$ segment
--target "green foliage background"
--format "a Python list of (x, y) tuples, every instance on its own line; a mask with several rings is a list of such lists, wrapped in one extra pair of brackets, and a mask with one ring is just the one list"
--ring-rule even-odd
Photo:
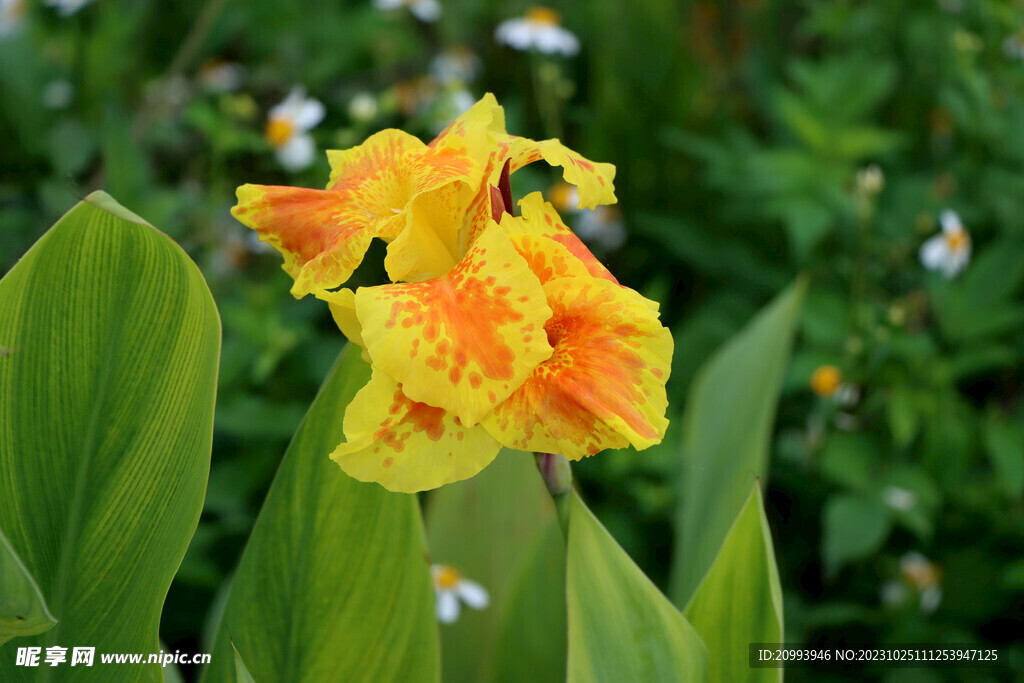
[[(17, 30), (0, 38), (0, 264), (7, 271), (46, 228), (90, 190), (101, 188), (169, 234), (200, 264), (222, 314), (223, 342), (211, 476), (203, 514), (162, 616), (161, 635), (170, 650), (211, 651), (219, 595), (236, 564), (285, 448), (343, 343), (324, 306), (312, 300), (293, 301), (277, 255), (259, 250), (229, 214), (235, 186), (245, 182), (322, 187), (328, 174), (325, 156), (297, 176), (283, 171), (262, 134), (267, 110), (299, 83), (326, 105), (327, 119), (312, 132), (320, 149), (350, 147), (381, 127), (401, 127), (428, 139), (453, 113), (450, 89), (411, 104), (433, 55), (456, 44), (466, 44), (480, 59), (479, 77), (463, 85), (476, 97), (491, 90), (508, 111), (510, 132), (538, 138), (556, 135), (591, 159), (612, 162), (628, 241), (620, 250), (596, 250), (622, 282), (659, 301), (677, 344), (669, 392), (673, 426), (662, 448), (601, 454), (576, 467), (585, 498), (607, 529), (662, 589), (667, 591), (677, 518), (693, 474), (681, 459), (683, 410), (700, 364), (801, 272), (809, 283), (791, 363), (780, 369), (783, 394), (771, 431), (765, 502), (784, 594), (786, 642), (991, 642), (1024, 652), (1024, 417), (1021, 400), (1024, 341), (1024, 48), (1013, 47), (1024, 26), (1024, 6), (1008, 1), (846, 2), (611, 0), (554, 4), (583, 48), (575, 58), (549, 58), (512, 51), (492, 39), (496, 24), (527, 9), (525, 3), (448, 0), (438, 24), (420, 24), (406, 11), (384, 12), (365, 2), (97, 0), (68, 18), (34, 4)], [(965, 271), (951, 281), (923, 270), (916, 253), (946, 207), (956, 210), (973, 239), (973, 257)], [(850, 406), (815, 396), (807, 387), (812, 371), (824, 363), (837, 366), (858, 397)], [(934, 611), (921, 607), (925, 587), (899, 568), (911, 551), (929, 558), (942, 596)], [(203, 66), (219, 58), (245, 69), (239, 89), (220, 93), (202, 84)], [(858, 191), (856, 173), (873, 162), (885, 172), (885, 188), (877, 195)], [(863, 680), (943, 680), (946, 672), (870, 670)], [(546, 188), (553, 177), (533, 168), (516, 175), (515, 195)], [(368, 120), (353, 118), (347, 105), (361, 91), (377, 97), (377, 113)], [(839, 680), (829, 671), (791, 670), (788, 680)], [(354, 284), (378, 282), (372, 266)]]

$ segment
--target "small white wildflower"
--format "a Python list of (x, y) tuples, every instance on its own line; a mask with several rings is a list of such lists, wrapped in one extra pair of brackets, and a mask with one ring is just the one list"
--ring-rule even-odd
[(437, 601), (436, 608), (437, 620), (447, 624), (453, 623), (458, 619), (460, 612), (460, 599), (473, 609), (485, 609), (489, 603), (489, 596), (486, 590), (478, 584), (461, 576), (459, 572), (450, 566), (446, 565), (432, 565), (431, 570)]
[(443, 12), (440, 3), (436, 0), (373, 0), (374, 7), (381, 10), (396, 10), (406, 6), (414, 17), (424, 22), (429, 23), (437, 21)]
[(535, 49), (543, 54), (561, 54), (567, 56), (575, 56), (579, 51), (579, 41), (575, 35), (560, 25), (560, 15), (553, 10), (542, 7), (534, 7), (527, 12), (525, 16), (504, 21), (496, 28), (495, 37), (498, 42), (519, 50)]
[(883, 500), (891, 509), (902, 511), (907, 511), (913, 508), (917, 502), (917, 496), (911, 491), (899, 487), (889, 486), (884, 489), (882, 493)]
[(232, 92), (241, 87), (245, 73), (244, 67), (239, 64), (218, 59), (212, 59), (203, 64), (199, 71), (199, 81), (205, 91), (213, 93), (219, 93)]
[(906, 599), (908, 590), (905, 583), (894, 580), (888, 580), (881, 586), (881, 600), (884, 605), (891, 606), (901, 605)]
[(575, 225), (577, 235), (586, 243), (597, 246), (607, 252), (611, 252), (620, 248), (625, 244), (627, 236), (625, 227), (618, 209), (612, 206), (601, 205), (594, 208), (581, 210)]
[(349, 101), (347, 110), (349, 116), (352, 120), (365, 123), (370, 122), (376, 117), (378, 110), (378, 105), (376, 97), (371, 93), (363, 91), (358, 93)]
[(874, 163), (857, 172), (857, 185), (859, 190), (866, 195), (874, 195), (880, 193), (884, 187), (884, 175), (880, 167)]
[(476, 79), (481, 69), (481, 62), (479, 57), (468, 48), (462, 45), (457, 45), (436, 56), (431, 62), (430, 73), (440, 84), (445, 85), (453, 83), (469, 83)]
[(920, 596), (920, 607), (923, 612), (930, 613), (935, 611), (941, 601), (941, 570), (921, 554), (916, 552), (907, 552), (900, 559), (900, 572), (905, 581), (916, 589)]
[(940, 217), (942, 228), (942, 233), (932, 237), (923, 244), (919, 253), (920, 260), (926, 269), (940, 271), (946, 278), (951, 279), (966, 267), (970, 257), (971, 249), (971, 242), (969, 234), (963, 227), (957, 214), (951, 210), (944, 210)]
[(93, 0), (45, 0), (45, 5), (57, 8), (60, 16), (68, 16), (75, 13)]
[(23, 20), (27, 10), (27, 5), (25, 0), (0, 0), (0, 37), (3, 37), (14, 34), (19, 28)]
[(1024, 60), (1024, 28), (1005, 39), (1002, 44), (1003, 52), (1008, 58), (1016, 60)]
[(66, 108), (71, 102), (74, 96), (74, 87), (69, 81), (61, 79), (51, 81), (45, 85), (42, 91), (42, 101), (44, 106), (49, 109), (57, 110)]
[(288, 170), (293, 172), (303, 170), (312, 164), (315, 157), (315, 144), (308, 132), (323, 120), (325, 113), (324, 104), (313, 98), (306, 98), (304, 87), (294, 87), (285, 100), (270, 110), (265, 135), (268, 141), (275, 150), (279, 162)]

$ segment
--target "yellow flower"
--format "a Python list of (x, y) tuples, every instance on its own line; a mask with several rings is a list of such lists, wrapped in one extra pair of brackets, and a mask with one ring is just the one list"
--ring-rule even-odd
[[(355, 395), (343, 418), (345, 441), (330, 455), (349, 475), (396, 491), (415, 492), (473, 476), (490, 462), (502, 446), (556, 453), (575, 460), (612, 446), (644, 448), (660, 441), (667, 425), (665, 384), (671, 364), (672, 339), (658, 319), (658, 305), (621, 286), (565, 224), (538, 192), (521, 200), (522, 217), (512, 217), (510, 173), (538, 159), (563, 167), (563, 178), (576, 185), (582, 206), (615, 202), (612, 165), (590, 162), (555, 140), (535, 141), (506, 134), (501, 106), (488, 94), (427, 145), (401, 131), (383, 131), (352, 151), (327, 153), (333, 170), (328, 190), (242, 186), (234, 214), (285, 254), (285, 268), (295, 279), (294, 295), (311, 292), (327, 302), (341, 331), (361, 348), (373, 371), (369, 383)], [(389, 242), (384, 266), (392, 283), (356, 289), (334, 289), (350, 276), (374, 236)]]
[(818, 367), (813, 373), (810, 380), (810, 386), (814, 393), (824, 398), (832, 396), (840, 388), (842, 379), (841, 372), (836, 366), (830, 365), (824, 365)]

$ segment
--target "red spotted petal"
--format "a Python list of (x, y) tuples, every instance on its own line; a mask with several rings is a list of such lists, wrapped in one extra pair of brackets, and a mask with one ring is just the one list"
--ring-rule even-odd
[(607, 448), (620, 448), (629, 443), (640, 450), (661, 441), (668, 423), (664, 416), (667, 406), (665, 386), (670, 369), (673, 343), (670, 333), (659, 322), (656, 314), (641, 296), (631, 290), (598, 278), (563, 278), (550, 281), (543, 286), (554, 315), (544, 328), (555, 349), (551, 357), (540, 365), (515, 393), (482, 422), (486, 429), (504, 445), (515, 449), (560, 453), (575, 460)]
[(436, 488), (447, 483), (468, 478), (476, 474), (490, 463), (500, 449), (500, 444), (480, 426), (466, 427), (454, 416), (441, 409), (415, 402), (406, 397), (398, 384), (384, 373), (375, 369), (369, 383), (358, 392), (346, 410), (343, 426), (347, 441), (335, 449), (331, 456), (347, 474), (359, 480), (377, 482), (391, 491), (414, 492)]
[(442, 408), (460, 418), (465, 425), (474, 425), (515, 390), (540, 362), (551, 356), (551, 348), (542, 330), (551, 313), (540, 283), (498, 225), (492, 224), (454, 268), (443, 276), (423, 282), (360, 288), (355, 295), (356, 312), (362, 327), (362, 336), (374, 365), (399, 382), (410, 399)]

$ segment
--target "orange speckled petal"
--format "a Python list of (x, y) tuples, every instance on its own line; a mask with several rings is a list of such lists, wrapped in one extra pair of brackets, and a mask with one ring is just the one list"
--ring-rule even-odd
[(615, 166), (609, 163), (598, 163), (590, 161), (564, 145), (557, 139), (535, 141), (525, 138), (510, 136), (512, 139), (510, 153), (512, 172), (528, 164), (542, 159), (551, 165), (563, 167), (563, 178), (568, 182), (577, 186), (581, 208), (593, 208), (599, 205), (617, 203), (614, 188)]
[(413, 199), (408, 210), (406, 227), (388, 247), (384, 265), (392, 282), (418, 282), (441, 276), (448, 272), (459, 260), (458, 235), (463, 223), (465, 211), (474, 193), (473, 188), (466, 183), (456, 182), (422, 194)]
[(360, 146), (345, 151), (329, 150), (327, 154), (332, 170), (328, 188), (342, 195), (345, 208), (353, 218), (373, 223), (376, 227), (376, 235), (389, 242), (398, 236), (406, 222), (403, 213), (412, 199), (421, 193), (458, 181), (476, 185), (480, 178), (480, 164), (465, 154), (465, 149), (430, 149), (417, 138), (397, 129), (388, 129), (372, 136)]
[[(520, 233), (513, 233), (509, 235), (516, 249), (527, 262), (530, 269), (537, 277), (542, 285), (553, 279), (568, 277), (591, 278), (585, 265), (569, 252), (567, 248), (550, 237)], [(502, 221), (502, 227), (506, 228), (506, 222)]]
[(439, 149), (450, 148), (467, 150), (481, 163), (485, 162), (490, 152), (488, 144), (497, 138), (506, 136), (504, 111), (492, 93), (486, 93), (481, 99), (447, 126), (436, 138), (429, 143), (430, 147)]
[(457, 418), (441, 409), (414, 402), (406, 397), (398, 384), (384, 373), (375, 369), (368, 384), (358, 392), (346, 410), (343, 426), (347, 441), (335, 449), (330, 457), (349, 475), (361, 481), (376, 482), (391, 491), (411, 493), (436, 488), (444, 484), (472, 477), (489, 464), (500, 449), (500, 444), (480, 426), (466, 428)]
[(637, 292), (600, 279), (564, 278), (550, 281), (543, 286), (554, 314), (545, 329), (555, 348), (552, 358), (541, 364), (521, 387), (482, 422), (485, 428), (504, 445), (517, 449), (559, 453), (576, 460), (607, 448), (621, 448), (628, 442), (639, 450), (660, 442), (669, 421), (664, 417), (667, 406), (665, 384), (669, 376), (673, 346), (672, 336)]
[(586, 246), (564, 223), (552, 204), (544, 200), (540, 192), (534, 192), (521, 199), (519, 203), (522, 215), (515, 218), (503, 216), (502, 227), (510, 234), (519, 232), (547, 237), (561, 244), (584, 265), (591, 276), (602, 278), (617, 283), (618, 281), (590, 251)]
[(257, 231), (261, 240), (274, 246), (284, 257), (283, 269), (295, 280), (291, 292), (297, 299), (310, 292), (337, 287), (348, 279), (361, 261), (375, 233), (373, 221), (352, 219), (345, 206), (343, 195), (333, 191), (247, 184), (237, 188), (238, 203), (231, 212), (240, 222)]
[(542, 328), (551, 315), (541, 284), (500, 228), (493, 223), (457, 265), (444, 276), (423, 282), (360, 288), (355, 295), (356, 312), (362, 327), (362, 335), (374, 365), (398, 381), (411, 399), (442, 408), (459, 417), (466, 426), (475, 425), (499, 403), (510, 395), (552, 351)]

